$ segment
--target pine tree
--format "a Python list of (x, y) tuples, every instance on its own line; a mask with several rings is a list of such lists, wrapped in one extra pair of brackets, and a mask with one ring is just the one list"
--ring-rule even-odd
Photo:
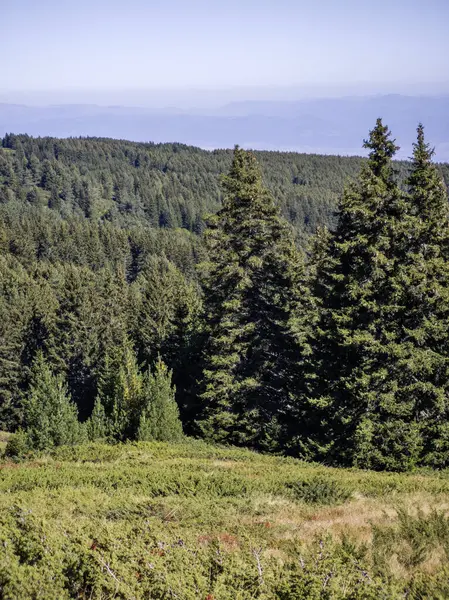
[(159, 359), (156, 364), (154, 370), (154, 374), (148, 373), (145, 381), (143, 393), (143, 408), (140, 417), (139, 428), (137, 434), (137, 439), (144, 441), (154, 440), (175, 442), (181, 440), (183, 435), (181, 422), (179, 418), (179, 410), (175, 398), (175, 389), (171, 382), (172, 378), (172, 373), (167, 368), (165, 364)]
[(204, 407), (200, 427), (206, 437), (217, 440), (268, 448), (278, 448), (291, 411), (295, 381), (292, 366), (296, 363), (301, 348), (292, 324), (293, 317), (299, 318), (299, 297), (307, 292), (301, 287), (302, 269), (290, 227), (280, 216), (278, 207), (262, 182), (261, 172), (253, 155), (236, 147), (230, 173), (222, 180), (225, 196), (223, 208), (209, 220), (205, 238), (210, 258), (203, 266), (207, 340), (205, 351), (204, 383), (202, 397)]
[(78, 420), (76, 406), (71, 400), (68, 394), (67, 387), (61, 375), (54, 375), (47, 363), (42, 352), (38, 352), (33, 365), (31, 384), (24, 402), (24, 422), (27, 436), (31, 448), (37, 450), (46, 450), (54, 446), (78, 444), (83, 438), (82, 428)]

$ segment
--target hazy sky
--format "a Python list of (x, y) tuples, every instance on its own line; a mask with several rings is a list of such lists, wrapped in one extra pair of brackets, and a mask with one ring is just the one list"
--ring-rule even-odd
[(76, 88), (143, 88), (290, 85), (322, 83), (397, 82), (440, 82), (449, 80), (449, 0), (68, 0), (0, 0), (2, 51), (0, 55), (1, 91)]

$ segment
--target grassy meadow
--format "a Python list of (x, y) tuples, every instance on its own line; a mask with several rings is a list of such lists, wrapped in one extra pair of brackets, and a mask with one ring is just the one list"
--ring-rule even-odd
[(249, 451), (211, 446), (201, 442), (188, 441), (180, 444), (140, 443), (111, 446), (98, 444), (60, 448), (51, 453), (18, 462), (2, 459), (0, 467), (0, 598), (10, 600), (33, 599), (122, 599), (237, 600), (278, 598), (282, 600), (346, 598), (350, 599), (449, 598), (449, 478), (446, 472), (399, 474), (333, 469), (286, 458), (260, 455)]

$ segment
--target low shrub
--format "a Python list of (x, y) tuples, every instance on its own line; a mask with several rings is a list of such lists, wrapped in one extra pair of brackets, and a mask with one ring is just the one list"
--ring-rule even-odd
[(5, 450), (5, 456), (9, 458), (24, 458), (30, 455), (32, 451), (32, 445), (30, 441), (29, 437), (25, 431), (19, 429), (16, 433), (9, 437)]
[(308, 504), (320, 504), (327, 505), (343, 503), (349, 499), (351, 495), (350, 491), (340, 485), (335, 481), (319, 477), (317, 477), (307, 480), (288, 483), (287, 487), (291, 492), (296, 500), (300, 500)]
[[(448, 598), (449, 521), (445, 511), (448, 504), (448, 476), (444, 473), (397, 475), (337, 469), (184, 439), (182, 443), (144, 442), (53, 447), (49, 453), (35, 453), (32, 460), (5, 461), (0, 464), (0, 598), (7, 600), (49, 599), (66, 600), (150, 599), (157, 600), (419, 600)], [(20, 431), (16, 442), (19, 452)]]

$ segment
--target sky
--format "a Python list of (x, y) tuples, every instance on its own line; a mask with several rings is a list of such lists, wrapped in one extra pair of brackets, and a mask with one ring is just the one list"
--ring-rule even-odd
[(449, 81), (449, 0), (275, 0), (0, 0), (2, 50), (0, 54), (1, 92), (39, 90), (119, 90), (184, 88), (269, 87), (364, 85), (378, 82), (384, 85), (411, 84), (423, 85)]

